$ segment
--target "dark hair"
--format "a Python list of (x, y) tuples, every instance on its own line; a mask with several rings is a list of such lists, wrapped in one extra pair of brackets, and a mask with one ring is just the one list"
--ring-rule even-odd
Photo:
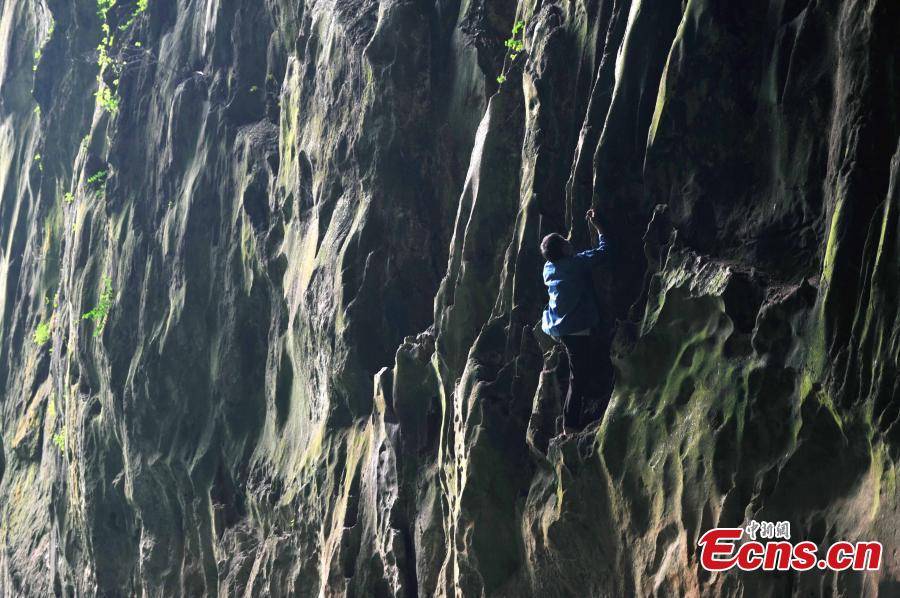
[(541, 243), (541, 252), (545, 260), (553, 262), (565, 257), (565, 247), (568, 241), (558, 233), (552, 233), (545, 236)]

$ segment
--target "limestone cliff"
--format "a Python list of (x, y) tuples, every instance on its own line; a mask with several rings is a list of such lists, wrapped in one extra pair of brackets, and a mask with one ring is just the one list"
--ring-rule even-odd
[[(900, 278), (900, 4), (894, 0), (464, 0), (0, 0), (0, 596), (723, 596), (896, 595), (900, 590), (897, 471), (900, 455)], [(545, 301), (538, 240), (550, 231), (570, 232), (580, 245), (589, 238), (581, 215), (592, 204), (604, 215), (615, 260), (595, 281), (616, 331), (610, 351), (617, 381), (603, 422), (560, 442), (554, 428), (567, 378), (564, 354), (535, 328)], [(789, 520), (795, 539), (882, 541), (886, 557), (879, 572), (707, 573), (698, 567), (697, 539), (710, 526), (739, 526), (750, 519)]]

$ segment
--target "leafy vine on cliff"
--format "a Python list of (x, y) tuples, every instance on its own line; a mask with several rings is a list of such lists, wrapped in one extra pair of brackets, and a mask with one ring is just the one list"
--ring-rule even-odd
[(96, 339), (101, 334), (108, 320), (108, 315), (112, 305), (112, 300), (113, 292), (111, 280), (110, 276), (104, 276), (103, 281), (103, 288), (97, 306), (88, 312), (82, 315), (82, 320), (90, 320), (94, 322), (96, 326), (93, 335)]
[(509, 38), (504, 43), (507, 50), (504, 62), (504, 67), (501, 73), (496, 80), (501, 86), (507, 79), (507, 73), (518, 57), (524, 50), (524, 36), (525, 22), (522, 20), (517, 20), (513, 27)]
[[(101, 41), (97, 48), (98, 52), (97, 62), (100, 70), (97, 76), (98, 86), (95, 96), (101, 107), (108, 112), (113, 113), (117, 112), (119, 107), (119, 99), (117, 93), (119, 78), (126, 64), (124, 60), (118, 59), (112, 57), (116, 40), (110, 21), (110, 13), (117, 4), (118, 0), (97, 0), (98, 14), (102, 20), (101, 27), (103, 34)], [(148, 9), (149, 0), (137, 0), (135, 8), (126, 22), (118, 26), (118, 30), (124, 33), (130, 29), (138, 17)], [(109, 85), (105, 82), (104, 75), (107, 69), (111, 69), (115, 77)], [(140, 47), (138, 41), (135, 47)]]

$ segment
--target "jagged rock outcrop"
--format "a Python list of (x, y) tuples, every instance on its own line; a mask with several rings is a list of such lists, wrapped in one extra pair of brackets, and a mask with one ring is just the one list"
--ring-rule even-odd
[[(895, 595), (900, 589), (897, 491), (900, 202), (900, 89), (898, 76), (900, 5), (893, 0), (775, 0), (755, 2), (601, 0), (496, 2), (153, 0), (0, 0), (0, 582), (3, 596), (364, 596)], [(615, 260), (595, 281), (614, 329), (610, 355), (616, 378), (608, 414), (576, 437), (555, 437), (567, 366), (564, 354), (535, 328), (545, 300), (537, 241), (551, 230), (588, 242), (582, 214), (591, 205), (604, 216)], [(755, 519), (792, 521), (792, 536), (816, 541), (879, 540), (886, 555), (880, 572), (708, 573), (698, 566), (697, 539), (708, 528)], [(502, 43), (521, 19), (524, 49), (513, 59)]]

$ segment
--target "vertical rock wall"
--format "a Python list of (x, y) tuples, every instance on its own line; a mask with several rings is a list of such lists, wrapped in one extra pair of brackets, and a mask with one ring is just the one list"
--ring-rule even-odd
[[(410, 1), (0, 0), (0, 596), (361, 596), (894, 595), (900, 586), (897, 495), (900, 211), (900, 86), (898, 80), (900, 6), (892, 0), (721, 2), (710, 0)], [(578, 244), (589, 240), (581, 215), (592, 204), (603, 214), (615, 252), (613, 265), (595, 280), (615, 332), (611, 353), (617, 379), (606, 418), (575, 437), (554, 438), (566, 373), (564, 354), (535, 328), (545, 300), (537, 241), (549, 231), (570, 232)], [(880, 540), (886, 548), (881, 572), (708, 574), (698, 568), (696, 542), (703, 530), (755, 519), (791, 521), (794, 538)], [(524, 51), (512, 61), (502, 43), (517, 20), (524, 21)]]

